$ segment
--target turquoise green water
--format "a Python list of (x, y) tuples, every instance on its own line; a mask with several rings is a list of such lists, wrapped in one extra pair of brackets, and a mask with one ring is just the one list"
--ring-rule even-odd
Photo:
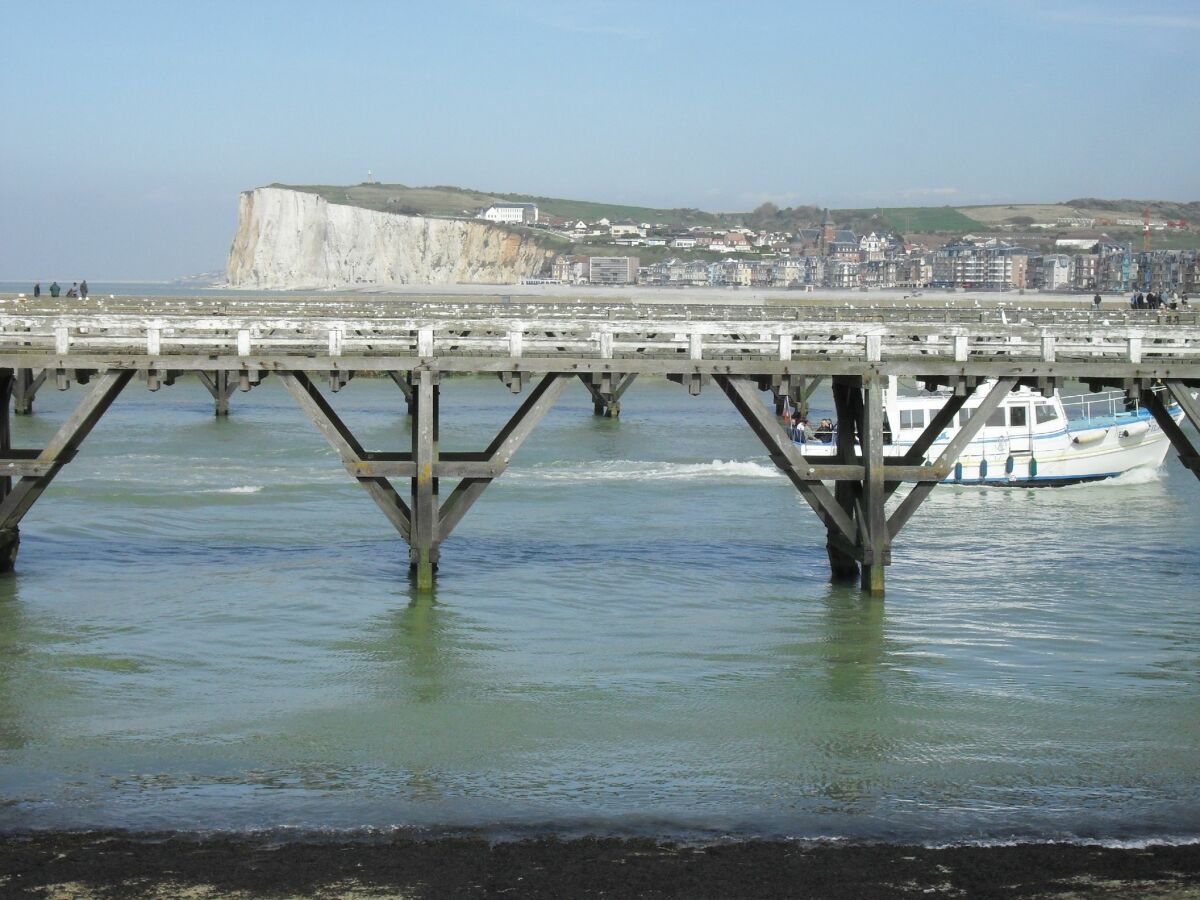
[[(927, 840), (1079, 837), (1127, 840), (1200, 836), (1200, 484), (1171, 458), (1158, 477), (1045, 491), (940, 487), (898, 539), (885, 602), (828, 585), (823, 530), (717, 390), (692, 399), (678, 386), (643, 379), (626, 395), (621, 422), (595, 419), (583, 386), (573, 386), (446, 544), (435, 599), (413, 599), (404, 544), (277, 383), (235, 396), (232, 418), (217, 423), (202, 387), (186, 381), (152, 395), (134, 382), (24, 522), (18, 573), (0, 581), (0, 827), (253, 828), (466, 827), (687, 835), (748, 834)], [(443, 449), (482, 448), (517, 401), (495, 380), (447, 379), (442, 392)], [(357, 380), (332, 399), (370, 449), (403, 449), (409, 429), (394, 385)], [(36, 417), (15, 420), (16, 444), (39, 446), (81, 393), (41, 393)]]

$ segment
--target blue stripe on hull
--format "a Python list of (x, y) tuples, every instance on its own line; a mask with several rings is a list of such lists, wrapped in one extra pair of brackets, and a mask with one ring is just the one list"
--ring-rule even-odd
[(1056, 487), (1088, 482), (1097, 481), (1118, 477), (1123, 472), (1111, 472), (1102, 474), (1079, 476), (1049, 476), (1021, 477), (1010, 479), (1006, 477), (1001, 478), (973, 479), (964, 478), (960, 480), (956, 480), (951, 477), (941, 483), (949, 485), (991, 486), (1008, 487)]

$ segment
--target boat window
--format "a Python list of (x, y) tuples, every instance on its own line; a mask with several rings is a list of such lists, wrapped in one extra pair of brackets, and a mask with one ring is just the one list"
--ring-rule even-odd
[(900, 410), (900, 426), (902, 429), (913, 428), (923, 428), (925, 424), (925, 409), (912, 409), (910, 410)]
[(1013, 427), (1026, 427), (1028, 424), (1027, 406), (1014, 406), (1010, 408), (1010, 425)]
[(1057, 420), (1057, 415), (1053, 406), (1048, 404), (1040, 404), (1036, 406), (1036, 422), (1040, 424)]
[(1006, 426), (1005, 415), (1005, 409), (1001, 407), (992, 412), (984, 424), (988, 427), (998, 427), (1002, 428)]

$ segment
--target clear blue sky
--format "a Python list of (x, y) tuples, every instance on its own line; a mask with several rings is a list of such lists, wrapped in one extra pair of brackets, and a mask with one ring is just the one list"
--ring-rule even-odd
[(159, 278), (222, 269), (235, 226), (237, 192), (267, 183), (354, 183), (372, 170), (379, 180), (717, 210), (749, 209), (763, 201), (839, 206), (924, 205), (1057, 200), (1089, 196), (1200, 199), (1200, 4), (1195, 1), (925, 0), (841, 3), (615, 2), (572, 0), (411, 3), (373, 2), (2, 2), (0, 189), (0, 279)]

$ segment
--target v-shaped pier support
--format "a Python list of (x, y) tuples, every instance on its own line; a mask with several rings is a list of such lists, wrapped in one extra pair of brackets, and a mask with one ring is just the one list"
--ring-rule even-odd
[[(419, 590), (431, 590), (440, 554), (440, 546), (493, 479), (504, 472), (514, 454), (559, 397), (568, 383), (568, 376), (552, 372), (543, 378), (483, 452), (440, 452), (438, 445), (440, 388), (437, 373), (428, 369), (413, 371), (405, 383), (411, 385), (411, 395), (405, 394), (414, 414), (411, 452), (367, 452), (304, 372), (285, 372), (281, 377), (286, 387), (340, 456), (347, 471), (359, 481), (410, 546), (410, 562)], [(440, 478), (460, 479), (451, 494), (438, 505)], [(407, 503), (391, 483), (392, 478), (409, 478), (410, 489)]]
[(579, 378), (587, 388), (592, 398), (594, 407), (594, 415), (609, 418), (618, 418), (621, 410), (620, 399), (637, 378), (637, 373), (622, 374), (618, 373), (600, 372), (601, 373), (580, 374)]
[[(780, 422), (761, 401), (756, 384), (748, 377), (722, 375), (713, 377), (767, 449), (773, 462), (784, 472), (825, 525), (833, 580), (853, 580), (861, 575), (861, 587), (873, 594), (884, 593), (884, 567), (891, 562), (891, 543), (935, 486), (949, 475), (959, 456), (1017, 382), (1016, 378), (1000, 378), (932, 465), (925, 464), (927, 452), (965, 403), (969, 392), (964, 389), (950, 398), (902, 458), (885, 456), (883, 378), (840, 376), (833, 378), (833, 395), (838, 417), (838, 447), (832, 464), (805, 456)], [(903, 481), (916, 484), (889, 516), (885, 503)], [(825, 482), (834, 482), (832, 491)]]

